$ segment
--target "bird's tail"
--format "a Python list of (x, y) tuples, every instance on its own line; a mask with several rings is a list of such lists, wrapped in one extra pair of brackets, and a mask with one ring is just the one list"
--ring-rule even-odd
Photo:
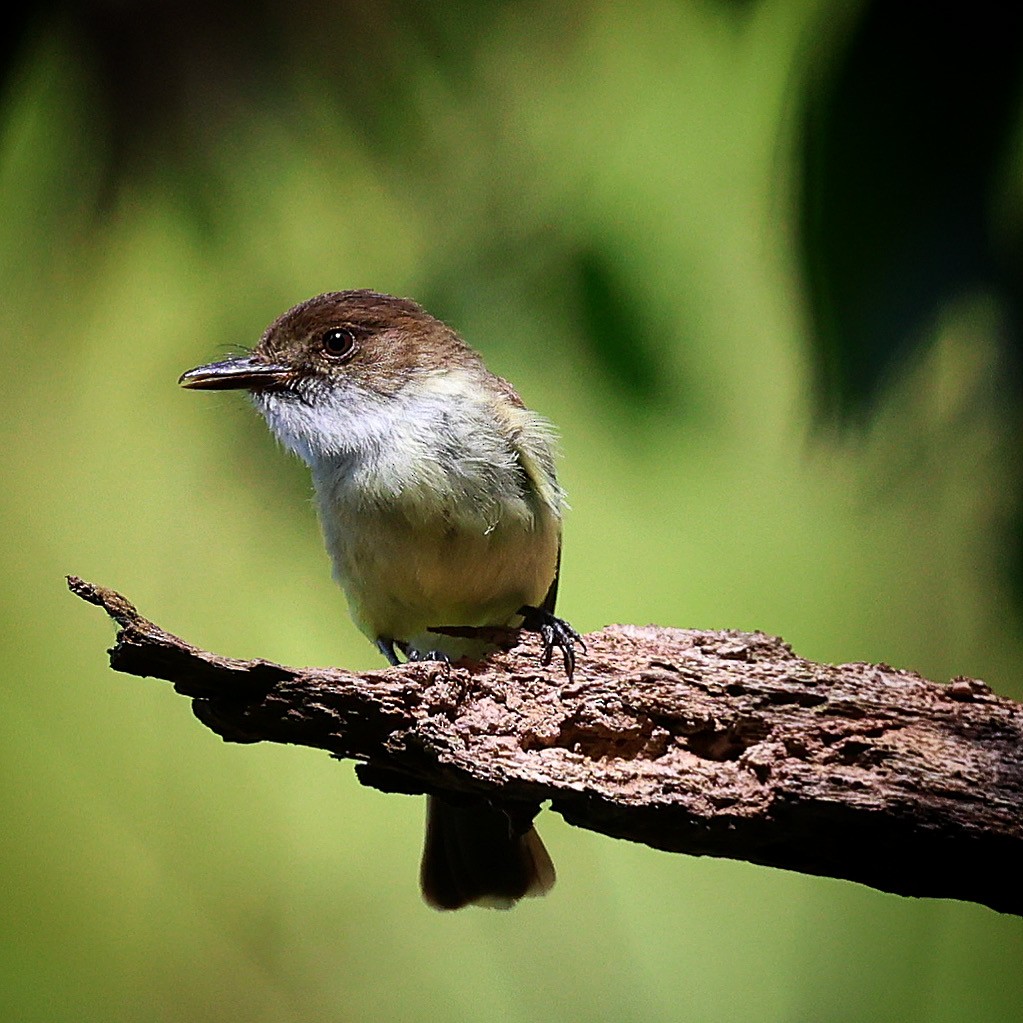
[(442, 910), (458, 909), (470, 904), (506, 909), (511, 908), (521, 897), (546, 895), (555, 882), (554, 865), (535, 829), (528, 824), (525, 831), (517, 829), (509, 813), (486, 804), (456, 805), (431, 795), (427, 800), (426, 834), (421, 869), (421, 886), (424, 899), (432, 907)]

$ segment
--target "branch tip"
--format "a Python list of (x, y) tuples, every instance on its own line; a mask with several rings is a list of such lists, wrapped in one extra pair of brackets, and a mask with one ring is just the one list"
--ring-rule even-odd
[(1023, 705), (995, 695), (980, 681), (962, 677), (945, 686), (885, 665), (816, 663), (797, 656), (783, 641), (756, 633), (610, 625), (585, 637), (589, 653), (569, 685), (562, 672), (538, 667), (535, 646), (517, 646), (469, 667), (452, 663), (439, 672), (420, 662), (369, 672), (287, 667), (266, 661), (233, 659), (200, 650), (157, 627), (114, 591), (69, 575), (67, 585), (79, 598), (103, 608), (121, 627), (110, 661), (118, 671), (167, 680), (193, 701), (198, 719), (229, 742), (266, 741), (308, 746), (358, 763), (359, 780), (389, 792), (450, 792), (457, 798), (515, 805), (547, 802), (571, 824), (669, 851), (725, 857), (864, 883), (890, 893), (969, 900), (1023, 916), (1023, 898), (1016, 877), (1023, 854)]

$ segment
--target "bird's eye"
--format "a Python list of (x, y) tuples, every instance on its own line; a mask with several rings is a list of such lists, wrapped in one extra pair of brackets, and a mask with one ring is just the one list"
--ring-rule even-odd
[(340, 359), (348, 357), (354, 352), (356, 345), (356, 339), (352, 330), (342, 327), (336, 327), (325, 331), (321, 337), (321, 348), (324, 354), (334, 359)]

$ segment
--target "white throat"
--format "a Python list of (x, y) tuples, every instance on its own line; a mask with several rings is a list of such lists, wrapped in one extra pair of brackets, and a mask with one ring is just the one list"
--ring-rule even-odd
[(400, 510), (415, 519), (443, 517), (460, 526), (489, 531), (510, 514), (521, 521), (531, 521), (537, 508), (526, 497), (528, 492), (517, 453), (500, 426), (489, 391), (479, 379), (463, 371), (444, 371), (416, 377), (394, 396), (378, 394), (349, 379), (308, 401), (265, 393), (255, 395), (256, 404), (280, 442), (310, 465), (322, 516), (341, 506), (387, 511)]

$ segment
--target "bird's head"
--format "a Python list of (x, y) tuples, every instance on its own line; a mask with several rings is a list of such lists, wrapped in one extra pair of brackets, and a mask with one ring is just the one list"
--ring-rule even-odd
[(448, 327), (411, 300), (364, 290), (324, 293), (289, 309), (267, 328), (257, 346), (245, 355), (193, 368), (182, 375), (179, 382), (190, 389), (245, 389), (255, 393), (267, 391), (283, 396), (315, 401), (318, 393), (353, 382), (370, 391), (383, 395), (394, 395), (422, 375), (471, 368), (480, 363), (477, 355)]
[(192, 389), (248, 391), (277, 438), (311, 464), (323, 457), (363, 449), (368, 439), (381, 437), (388, 422), (414, 417), (419, 409), (439, 398), (487, 391), (497, 379), (488, 375), (479, 356), (450, 328), (410, 300), (364, 290), (325, 293), (297, 305), (272, 322), (250, 353), (190, 369), (179, 378), (182, 386)]

